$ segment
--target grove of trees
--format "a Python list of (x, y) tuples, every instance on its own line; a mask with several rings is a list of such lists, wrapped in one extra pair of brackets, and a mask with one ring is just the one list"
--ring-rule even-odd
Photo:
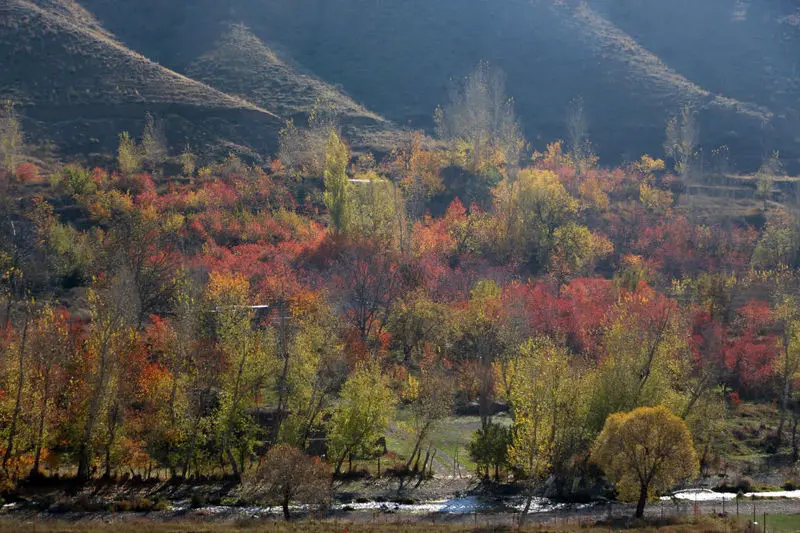
[[(461, 407), (475, 405), (481, 422), (469, 448), (481, 476), (513, 479), (535, 488), (548, 479), (565, 495), (598, 464), (620, 492), (640, 503), (714, 463), (718, 428), (708, 420), (721, 419), (742, 399), (775, 403), (782, 419), (774, 444), (798, 452), (800, 321), (796, 297), (800, 282), (800, 225), (795, 213), (772, 204), (761, 216), (726, 224), (698, 223), (678, 206), (697, 133), (688, 109), (669, 124), (668, 150), (676, 170), (650, 155), (618, 168), (602, 168), (590, 152), (578, 107), (572, 117), (574, 155), (557, 142), (533, 154), (522, 137), (500, 77), (483, 65), (437, 114), (443, 141), (429, 144), (418, 134), (380, 159), (354, 155), (329, 118), (286, 130), (280, 157), (265, 168), (232, 157), (220, 162), (201, 161), (189, 152), (170, 159), (157, 121), (150, 117), (143, 141), (122, 134), (116, 169), (65, 165), (45, 170), (20, 155), (21, 136), (9, 107), (3, 117), (0, 222), (0, 449), (3, 490), (30, 476), (114, 477), (124, 475), (223, 476), (260, 481), (264, 494), (288, 511), (291, 500), (325, 501), (324, 485), (356, 460), (382, 454), (377, 445), (403, 413), (413, 451), (395, 470), (424, 473), (435, 443), (435, 428)], [(652, 457), (639, 456), (641, 439), (659, 441)], [(497, 403), (509, 409), (509, 427), (492, 418)]]

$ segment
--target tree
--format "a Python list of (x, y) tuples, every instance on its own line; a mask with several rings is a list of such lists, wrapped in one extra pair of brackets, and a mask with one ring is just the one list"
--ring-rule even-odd
[(253, 314), (248, 301), (250, 290), (249, 283), (241, 274), (213, 273), (206, 289), (207, 300), (215, 309), (217, 345), (226, 363), (226, 370), (221, 377), (222, 387), (216, 419), (221, 449), (230, 464), (235, 477), (240, 477), (244, 471), (245, 461), (251, 455), (256, 429), (246, 410), (252, 406), (277, 369), (276, 357), (269, 347), (274, 345), (266, 335), (270, 332), (254, 331), (252, 326)]
[(579, 372), (570, 366), (568, 351), (547, 338), (530, 339), (519, 348), (520, 355), (513, 364), (514, 383), (509, 399), (513, 419), (512, 436), (508, 452), (509, 462), (527, 483), (529, 490), (525, 513), (526, 515), (531, 501), (533, 484), (553, 475), (560, 484), (564, 481), (574, 457), (585, 449), (588, 439), (586, 420), (588, 408), (587, 393), (590, 388), (589, 381)]
[(390, 181), (378, 177), (373, 170), (367, 173), (357, 174), (348, 189), (349, 214), (347, 231), (354, 239), (363, 240), (372, 240), (382, 246), (404, 248), (405, 241), (404, 236), (406, 226), (404, 200), (398, 188)]
[(505, 96), (505, 76), (500, 70), (491, 68), (487, 62), (481, 62), (463, 84), (451, 92), (450, 101), (447, 105), (438, 109), (435, 117), (438, 134), (441, 138), (465, 144), (469, 152), (468, 156), (470, 169), (475, 172), (484, 171), (494, 158), (495, 153), (499, 154), (502, 164), (515, 167), (519, 164), (520, 155), (525, 144), (514, 110), (513, 101)]
[(65, 367), (75, 355), (78, 337), (67, 312), (47, 306), (42, 311), (32, 327), (32, 347), (35, 387), (39, 403), (33, 447), (34, 451), (34, 462), (31, 472), (31, 477), (39, 477), (42, 452), (47, 446), (51, 421), (51, 402), (63, 390), (66, 377)]
[(14, 173), (19, 163), (19, 159), (24, 149), (24, 139), (22, 129), (18, 118), (11, 102), (7, 102), (0, 107), (0, 169), (10, 173)]
[(677, 481), (693, 477), (698, 471), (698, 462), (687, 424), (662, 406), (653, 408), (644, 407), (625, 413), (616, 413), (609, 416), (592, 449), (592, 457), (616, 485), (622, 497), (637, 501), (635, 517), (642, 518), (647, 500), (653, 493), (671, 488)]
[(477, 466), (479, 474), (483, 473), (484, 477), (489, 478), (490, 467), (494, 469), (495, 478), (499, 480), (499, 470), (507, 464), (508, 456), (508, 448), (512, 435), (509, 428), (497, 423), (490, 423), (475, 432), (468, 446), (470, 456)]
[(608, 325), (604, 332), (603, 347), (607, 355), (597, 368), (597, 383), (594, 387), (590, 417), (591, 426), (597, 431), (601, 428), (607, 416), (611, 413), (631, 410), (644, 405), (656, 405), (672, 400), (673, 384), (684, 378), (677, 373), (676, 361), (681, 353), (688, 351), (687, 336), (679, 311), (674, 303), (648, 287), (642, 286), (634, 294), (624, 294), (609, 312)]
[(263, 460), (262, 466), (257, 471), (252, 482), (256, 492), (269, 502), (276, 502), (281, 505), (285, 520), (289, 521), (291, 517), (289, 505), (293, 502), (304, 504), (322, 504), (328, 501), (330, 494), (331, 475), (329, 466), (318, 458), (305, 455), (298, 449), (287, 444), (278, 444), (269, 450)]
[(342, 232), (347, 230), (349, 222), (350, 210), (348, 191), (349, 185), (346, 170), (349, 156), (346, 146), (335, 132), (331, 131), (325, 154), (324, 187), (325, 185), (324, 202), (329, 211), (331, 228), (335, 231)]
[(494, 244), (501, 258), (513, 257), (518, 254), (528, 254), (526, 258), (534, 271), (547, 265), (554, 243), (555, 232), (561, 226), (571, 221), (578, 209), (578, 203), (568, 192), (555, 173), (547, 170), (536, 170), (526, 169), (521, 171), (515, 179), (505, 179), (494, 190), (494, 206), (498, 222), (497, 238)]
[(781, 161), (779, 152), (773, 152), (762, 164), (755, 176), (756, 180), (756, 197), (763, 200), (763, 209), (766, 213), (768, 202), (772, 197), (772, 193), (774, 181), (782, 172), (783, 166)]
[(588, 274), (593, 271), (597, 261), (605, 258), (613, 252), (613, 244), (607, 239), (602, 236), (592, 233), (586, 226), (570, 223), (556, 229), (553, 233), (553, 250), (550, 259), (550, 269), (561, 287), (570, 277)]
[(323, 175), (326, 160), (327, 144), (332, 133), (337, 132), (338, 112), (334, 103), (329, 100), (321, 99), (316, 101), (310, 114), (305, 127), (299, 127), (291, 120), (287, 122), (280, 133), (279, 146), (279, 161), (297, 175), (318, 178)]
[(335, 467), (335, 472), (340, 473), (343, 462), (353, 455), (360, 453), (365, 454), (371, 452), (375, 443), (382, 435), (388, 423), (390, 413), (394, 406), (394, 399), (385, 377), (381, 375), (380, 368), (374, 363), (361, 363), (353, 372), (343, 386), (340, 395), (340, 400), (329, 421), (329, 436), (328, 445), (329, 453)]
[[(451, 414), (454, 396), (453, 380), (434, 358), (429, 357), (422, 363), (418, 378), (410, 374), (403, 398), (410, 408), (411, 416), (408, 427), (414, 441), (412, 453), (406, 464), (407, 470), (414, 464), (414, 471), (418, 471), (419, 461), (424, 444), (429, 439), (430, 434), (441, 420)], [(425, 471), (426, 466), (423, 461), (421, 472)]]
[(184, 176), (189, 177), (193, 176), (197, 167), (197, 156), (192, 151), (191, 146), (187, 144), (178, 159)]
[(163, 123), (156, 121), (150, 113), (145, 114), (145, 125), (140, 148), (142, 162), (147, 170), (154, 172), (158, 170), (166, 162), (168, 155), (168, 149), (166, 136)]
[[(92, 362), (90, 371), (91, 389), (89, 394), (82, 434), (79, 444), (79, 452), (78, 479), (84, 481), (89, 478), (96, 428), (105, 419), (109, 438), (106, 443), (107, 460), (116, 427), (119, 421), (116, 416), (102, 417), (104, 413), (118, 412), (119, 405), (115, 390), (120, 378), (120, 364), (132, 334), (131, 325), (134, 320), (135, 307), (130, 304), (134, 299), (130, 275), (122, 272), (112, 278), (96, 279), (89, 293), (89, 305), (92, 322), (86, 345), (89, 357)], [(105, 466), (110, 466), (108, 459)]]
[(142, 161), (142, 156), (141, 151), (135, 140), (131, 138), (128, 132), (122, 132), (119, 137), (119, 143), (117, 153), (117, 161), (120, 172), (124, 175), (133, 175), (141, 169)]
[(585, 172), (596, 160), (596, 156), (594, 155), (588, 133), (588, 122), (584, 107), (584, 102), (582, 97), (576, 97), (571, 101), (567, 111), (566, 124), (569, 144), (569, 148), (575, 168), (580, 173)]
[(699, 141), (699, 129), (694, 111), (688, 105), (681, 109), (680, 115), (670, 118), (667, 124), (665, 141), (664, 145), (665, 153), (675, 161), (675, 171), (684, 179), (690, 175), (697, 145)]

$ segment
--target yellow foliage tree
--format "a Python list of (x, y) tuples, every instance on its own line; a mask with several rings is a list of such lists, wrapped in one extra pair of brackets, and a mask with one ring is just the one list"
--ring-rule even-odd
[(676, 482), (696, 476), (699, 467), (691, 436), (686, 423), (663, 406), (653, 408), (645, 407), (631, 411), (613, 414), (609, 416), (602, 431), (595, 441), (592, 453), (593, 459), (605, 472), (609, 479), (616, 483), (618, 491), (623, 498), (637, 501), (635, 517), (642, 517), (647, 499), (655, 493), (672, 487)]

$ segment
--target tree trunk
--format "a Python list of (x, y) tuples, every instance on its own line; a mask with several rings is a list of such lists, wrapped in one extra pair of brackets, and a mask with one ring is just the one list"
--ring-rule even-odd
[(785, 338), (784, 343), (785, 347), (783, 380), (784, 380), (782, 393), (780, 419), (778, 428), (776, 433), (778, 447), (783, 442), (783, 430), (786, 418), (791, 388), (790, 362), (789, 345), (789, 340)]
[(7, 463), (11, 457), (13, 449), (17, 426), (21, 410), (22, 389), (24, 382), (24, 359), (29, 319), (27, 312), (26, 312), (18, 356), (18, 364), (17, 387), (15, 403), (13, 414), (9, 429), (9, 434), (5, 453), (2, 462), (2, 469), (5, 471), (7, 467)]
[(278, 347), (279, 355), (283, 360), (282, 371), (277, 385), (278, 393), (276, 420), (271, 431), (271, 436), (270, 440), (273, 444), (278, 442), (280, 431), (288, 410), (288, 398), (289, 394), (288, 385), (288, 375), (290, 367), (290, 360), (288, 346), (288, 339), (286, 317), (286, 309), (285, 302), (281, 301), (278, 305), (278, 312), (279, 330), (278, 334), (279, 348)]
[(519, 526), (523, 526), (530, 510), (530, 507), (532, 503), (533, 495), (533, 491), (529, 488), (525, 506), (519, 519)]
[(118, 420), (118, 413), (119, 407), (117, 403), (115, 402), (109, 415), (109, 421), (108, 436), (105, 448), (105, 470), (104, 477), (109, 478), (111, 477), (111, 450), (115, 439)]
[(800, 454), (800, 444), (798, 441), (798, 422), (800, 422), (800, 413), (795, 412), (793, 415), (792, 434), (792, 462), (796, 463)]
[(290, 521), (291, 517), (289, 505), (289, 496), (285, 495), (282, 502), (282, 507), (284, 518), (286, 521)]
[(89, 477), (89, 465), (91, 458), (91, 439), (95, 422), (99, 412), (102, 397), (104, 394), (104, 386), (106, 378), (107, 355), (108, 345), (111, 339), (107, 336), (104, 340), (102, 349), (101, 350), (100, 365), (94, 391), (92, 392), (92, 396), (82, 438), (79, 449), (79, 462), (77, 476), (78, 481), (86, 481)]
[(234, 477), (237, 479), (241, 479), (241, 473), (235, 457), (234, 456), (229, 445), (225, 442), (225, 451), (232, 468)]
[(648, 486), (644, 484), (640, 484), (640, 493), (635, 513), (635, 518), (642, 518), (643, 516), (648, 494)]
[(39, 425), (36, 439), (34, 464), (31, 473), (31, 477), (38, 477), (40, 474), (40, 466), (41, 452), (43, 447), (45, 423), (48, 403), (49, 399), (50, 373), (51, 371), (49, 365), (45, 370), (42, 406), (39, 416)]

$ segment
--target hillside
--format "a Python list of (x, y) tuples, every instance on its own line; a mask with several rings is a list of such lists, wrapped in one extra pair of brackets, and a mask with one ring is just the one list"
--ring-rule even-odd
[[(236, 95), (272, 111), (284, 119), (294, 119), (298, 124), (302, 124), (306, 116), (312, 112), (317, 104), (335, 107), (346, 137), (358, 145), (368, 136), (379, 137), (381, 132), (391, 135), (392, 125), (385, 119), (365, 109), (337, 89), (310, 75), (303, 72), (296, 66), (283, 59), (242, 25), (232, 25), (221, 37), (212, 49), (186, 67), (185, 72), (188, 76), (231, 95)], [(387, 143), (384, 148), (387, 152), (394, 143)]]
[[(285, 118), (301, 117), (320, 96), (339, 104), (345, 133), (352, 143), (382, 150), (398, 134), (394, 124), (433, 131), (433, 110), (447, 100), (450, 88), (484, 59), (503, 70), (526, 136), (537, 148), (566, 135), (565, 111), (576, 96), (584, 99), (592, 143), (604, 162), (613, 164), (637, 158), (641, 153), (661, 154), (665, 121), (686, 103), (698, 110), (704, 154), (725, 144), (739, 170), (754, 172), (766, 154), (779, 149), (790, 170), (800, 167), (800, 121), (797, 47), (800, 41), (797, 6), (788, 1), (709, 0), (700, 6), (689, 0), (656, 3), (640, 0), (600, 1), (589, 4), (548, 0), (510, 0), (499, 3), (482, 0), (414, 0), (376, 3), (365, 0), (271, 0), (191, 0), (186, 2), (94, 0), (36, 0), (36, 4), (61, 22), (148, 58), (172, 74), (169, 83), (155, 82), (161, 91), (188, 93), (202, 109), (228, 108), (213, 100), (222, 99), (247, 108), (242, 99)], [(114, 103), (130, 84), (127, 79), (101, 84), (99, 100)], [(200, 98), (179, 74), (226, 94)], [(31, 84), (48, 86), (41, 76), (52, 68), (42, 61), (36, 73), (17, 72)], [(258, 150), (275, 148), (266, 134), (253, 141), (235, 136), (237, 142)], [(137, 70), (122, 65), (113, 72), (99, 68), (97, 78), (126, 77)], [(61, 57), (53, 72), (69, 73), (81, 57)], [(141, 88), (141, 101), (159, 103), (166, 98)], [(29, 64), (34, 58), (21, 55), (21, 60)]]
[[(151, 111), (166, 123), (167, 131), (176, 142), (189, 142), (199, 147), (217, 145), (223, 140), (263, 149), (273, 143), (281, 122), (277, 116), (242, 99), (230, 96), (201, 83), (164, 68), (122, 45), (101, 29), (93, 18), (72, 3), (44, 2), (40, 6), (23, 0), (13, 0), (0, 10), (0, 48), (9, 60), (4, 66), (2, 77), (2, 93), (21, 106), (23, 115), (31, 120), (30, 131), (38, 142), (50, 140), (70, 151), (98, 152), (113, 149), (117, 133), (123, 129), (140, 130), (145, 113)], [(239, 130), (245, 125), (252, 126), (245, 136)]]

